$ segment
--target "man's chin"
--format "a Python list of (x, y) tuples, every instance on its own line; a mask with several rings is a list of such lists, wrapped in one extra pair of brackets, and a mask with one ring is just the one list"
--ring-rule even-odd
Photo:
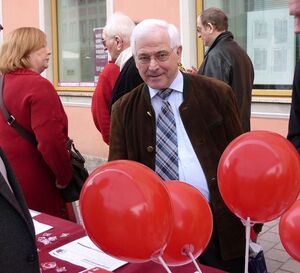
[(147, 85), (154, 89), (163, 89), (167, 88), (166, 84), (163, 80), (162, 82), (161, 79), (149, 79), (147, 83)]

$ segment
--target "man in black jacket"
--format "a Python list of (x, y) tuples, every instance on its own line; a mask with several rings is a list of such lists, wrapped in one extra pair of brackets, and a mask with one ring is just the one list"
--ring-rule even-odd
[(39, 267), (39, 263), (37, 250), (35, 242), (35, 235), (33, 223), (29, 212), (22, 193), (13, 171), (1, 149), (0, 150), (0, 269), (1, 272), (10, 273), (22, 272), (23, 273), (36, 273), (40, 272)]
[(210, 8), (205, 10), (197, 17), (197, 31), (199, 38), (202, 38), (204, 45), (209, 47), (205, 54), (203, 62), (199, 69), (198, 73), (204, 75), (216, 78), (225, 82), (232, 87), (236, 97), (241, 118), (244, 132), (250, 131), (251, 101), (251, 96), (254, 78), (254, 71), (252, 63), (248, 55), (234, 40), (233, 34), (228, 31), (228, 19), (225, 13), (221, 9), (215, 8)]
[(112, 92), (112, 98), (111, 105), (113, 105), (119, 98), (133, 89), (142, 83), (143, 83), (143, 81), (136, 67), (136, 65), (133, 56), (131, 56), (125, 63), (118, 77)]
[[(293, 83), (292, 97), (290, 114), (289, 121), (288, 133), (287, 137), (292, 143), (300, 154), (300, 60), (298, 60), (295, 67)], [(300, 33), (300, 2), (295, 0), (289, 0), (289, 8), (290, 14), (295, 16), (295, 33)]]

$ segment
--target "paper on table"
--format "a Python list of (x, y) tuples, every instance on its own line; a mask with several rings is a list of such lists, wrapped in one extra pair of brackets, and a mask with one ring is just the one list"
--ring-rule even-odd
[(35, 230), (35, 235), (39, 234), (48, 230), (54, 227), (51, 226), (46, 224), (44, 224), (39, 222), (34, 219), (33, 218), (33, 222)]
[(31, 210), (29, 210), (31, 217), (34, 217), (42, 213), (39, 212), (34, 210), (29, 209)]
[(49, 254), (55, 257), (88, 269), (92, 268), (97, 267), (112, 271), (122, 266), (127, 263), (127, 262), (114, 258), (106, 254), (101, 250), (90, 240), (88, 236), (85, 236), (53, 250)]

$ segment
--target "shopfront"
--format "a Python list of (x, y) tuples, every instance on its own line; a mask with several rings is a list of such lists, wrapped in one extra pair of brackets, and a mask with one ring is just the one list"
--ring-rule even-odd
[(197, 38), (196, 29), (196, 17), (203, 9), (214, 6), (219, 7), (225, 11), (229, 18), (229, 28), (240, 45), (246, 50), (254, 65), (255, 75), (252, 110), (252, 129), (264, 129), (286, 134), (290, 103), (291, 87), (295, 63), (299, 55), (299, 40), (294, 33), (294, 18), (288, 14), (288, 0), (266, 0), (154, 0), (150, 1), (140, 0), (31, 0), (24, 1), (16, 0), (6, 1), (2, 0), (0, 14), (1, 23), (4, 27), (4, 36), (13, 29), (20, 26), (33, 26), (41, 28), (47, 33), (49, 44), (52, 50), (51, 66), (44, 75), (53, 83), (61, 98), (69, 118), (69, 126), (70, 136), (74, 138), (81, 151), (85, 154), (106, 159), (108, 151), (108, 146), (102, 142), (101, 136), (94, 126), (90, 110), (91, 98), (98, 76), (109, 57), (104, 50), (100, 40), (102, 29), (107, 19), (115, 11), (121, 11), (129, 15), (136, 23), (146, 18), (157, 18), (164, 19), (176, 25), (180, 30), (183, 47), (183, 65), (187, 67), (200, 65), (202, 61), (205, 50), (201, 41)]

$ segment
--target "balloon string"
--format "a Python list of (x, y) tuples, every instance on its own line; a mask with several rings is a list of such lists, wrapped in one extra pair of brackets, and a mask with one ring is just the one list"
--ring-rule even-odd
[(249, 256), (249, 252), (250, 236), (250, 230), (251, 226), (250, 221), (250, 217), (247, 217), (247, 219), (245, 223), (246, 231), (246, 240), (245, 257), (245, 268), (244, 273), (248, 273)]
[(169, 269), (167, 265), (161, 256), (158, 256), (158, 259), (162, 265), (168, 273), (172, 273), (170, 269)]
[(202, 272), (194, 257), (191, 252), (192, 251), (186, 251), (186, 255), (192, 260), (196, 268), (199, 273), (203, 273)]

